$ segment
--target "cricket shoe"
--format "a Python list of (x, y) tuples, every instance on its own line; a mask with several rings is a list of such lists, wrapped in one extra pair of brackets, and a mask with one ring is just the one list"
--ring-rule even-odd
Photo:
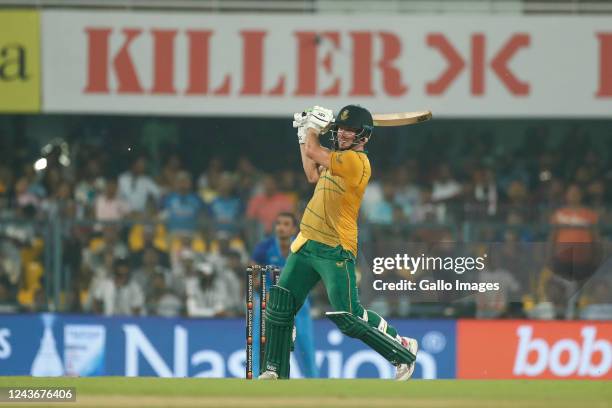
[[(397, 381), (404, 381), (410, 379), (415, 369), (416, 363), (416, 358), (415, 361), (409, 364), (400, 364), (396, 366), (396, 377), (395, 377)], [(418, 343), (416, 339), (405, 337), (401, 337), (401, 342), (402, 346), (409, 350), (416, 357), (418, 350)]]
[(278, 375), (276, 372), (269, 370), (267, 370), (260, 374), (258, 378), (260, 380), (276, 380), (278, 379)]

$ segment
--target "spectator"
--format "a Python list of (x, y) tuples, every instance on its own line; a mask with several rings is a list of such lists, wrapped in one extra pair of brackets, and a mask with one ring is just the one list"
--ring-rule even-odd
[(170, 233), (174, 233), (179, 232), (191, 234), (197, 230), (200, 217), (204, 208), (204, 204), (198, 195), (192, 191), (192, 183), (190, 174), (184, 171), (178, 173), (176, 181), (176, 192), (171, 193), (164, 198), (162, 206), (164, 212), (167, 227)]
[(0, 211), (5, 208), (7, 208), (9, 204), (11, 191), (14, 184), (14, 175), (12, 169), (8, 166), (0, 163)]
[(226, 286), (218, 276), (211, 263), (200, 262), (195, 265), (195, 269), (198, 273), (198, 277), (197, 284), (187, 288), (187, 295), (186, 306), (187, 312), (190, 317), (215, 317), (227, 315), (228, 307), (231, 307), (231, 300)]
[(31, 190), (28, 179), (23, 176), (16, 181), (15, 188), (16, 203), (18, 207), (23, 208), (29, 206), (31, 206), (38, 209), (41, 203), (40, 197)]
[(153, 225), (149, 224), (143, 225), (139, 224), (135, 224), (130, 231), (129, 236), (129, 245), (131, 252), (132, 266), (142, 266), (144, 254), (147, 249), (152, 249), (156, 254), (160, 264), (166, 267), (170, 267), (170, 261), (168, 253), (168, 244), (166, 240), (165, 226), (161, 225)]
[(586, 190), (586, 189), (593, 179), (595, 175), (592, 173), (593, 169), (585, 165), (582, 165), (577, 168), (575, 173), (573, 182), (579, 186), (582, 190)]
[(260, 172), (246, 156), (243, 156), (239, 158), (236, 168), (237, 192), (242, 202), (247, 202), (251, 196), (254, 188), (260, 181)]
[(76, 203), (73, 197), (72, 184), (67, 181), (60, 181), (56, 188), (48, 198), (43, 201), (41, 208), (48, 217), (52, 219), (59, 217), (68, 219), (75, 218), (77, 211)]
[(182, 248), (175, 255), (172, 263), (171, 276), (171, 280), (173, 283), (173, 289), (182, 296), (183, 296), (193, 287), (197, 285), (199, 276), (195, 267), (196, 265), (196, 261), (200, 261), (202, 259), (189, 248)]
[(19, 306), (15, 298), (14, 291), (11, 284), (6, 276), (0, 275), (0, 314), (9, 313), (15, 313), (19, 312)]
[(25, 242), (26, 236), (18, 229), (8, 225), (1, 233), (0, 238), (0, 277), (6, 277), (12, 285), (16, 285), (21, 277), (23, 266), (22, 264), (21, 249)]
[(421, 194), (419, 186), (415, 182), (417, 175), (418, 168), (415, 160), (409, 160), (405, 166), (400, 166), (395, 170), (394, 180), (396, 188), (396, 193), (394, 198), (394, 202), (401, 207), (406, 217), (410, 218), (413, 210), (420, 200), (420, 196)]
[(495, 291), (479, 292), (476, 296), (476, 303), (477, 307), (476, 314), (476, 318), (497, 318), (501, 317), (507, 312), (508, 306), (520, 289), (519, 283), (510, 271), (504, 267), (504, 262), (496, 256), (491, 256), (488, 260), (489, 264), (488, 267), (479, 272), (478, 282), (485, 283), (499, 284), (499, 290)]
[[(49, 197), (58, 190), (60, 184), (64, 181), (69, 181), (64, 176), (60, 168), (56, 167), (51, 168), (47, 168), (44, 172), (41, 179), (43, 191), (38, 193), (39, 197), (43, 198), (45, 197)], [(36, 183), (33, 183), (34, 188), (38, 187)], [(34, 178), (30, 176), (28, 179), (33, 180)], [(32, 183), (29, 187), (31, 189), (32, 187)]]
[(299, 200), (298, 190), (297, 185), (297, 177), (296, 172), (290, 169), (284, 169), (277, 173), (279, 182), (279, 190), (286, 194), (290, 197), (293, 202), (295, 206)]
[(214, 198), (210, 204), (210, 210), (211, 216), (217, 231), (225, 231), (234, 232), (238, 230), (236, 223), (241, 221), (244, 206), (240, 198), (234, 195), (234, 180), (227, 174), (223, 174), (218, 183), (218, 196)]
[(612, 224), (612, 214), (606, 204), (605, 200), (605, 196), (606, 190), (604, 181), (598, 178), (588, 185), (586, 192), (588, 193), (587, 201), (589, 205), (598, 215), (598, 219), (604, 224)]
[(457, 202), (456, 201), (462, 193), (462, 187), (460, 183), (455, 180), (448, 165), (444, 164), (441, 164), (438, 169), (437, 175), (433, 182), (432, 189), (432, 201), (436, 203), (438, 215), (441, 217), (441, 221), (446, 221), (450, 210), (449, 204)]
[(602, 278), (595, 280), (585, 288), (585, 294), (582, 300), (584, 304), (580, 314), (580, 319), (597, 320), (612, 320), (612, 292), (610, 284), (607, 280)]
[(114, 180), (108, 180), (106, 183), (104, 194), (99, 195), (95, 200), (95, 219), (99, 221), (117, 221), (128, 215), (130, 211), (128, 203), (119, 197), (117, 193), (117, 182)]
[(504, 236), (507, 237), (510, 232), (515, 236), (517, 241), (525, 242), (529, 242), (533, 241), (534, 237), (532, 232), (529, 228), (530, 226), (526, 224), (526, 223), (521, 213), (522, 212), (510, 210), (507, 215), (505, 222), (506, 231)]
[(521, 181), (515, 180), (510, 183), (507, 191), (507, 195), (509, 202), (507, 207), (516, 210), (525, 212), (529, 205), (529, 192), (526, 184)]
[(248, 252), (244, 242), (239, 235), (230, 233), (222, 230), (216, 232), (214, 239), (210, 241), (209, 245), (208, 258), (212, 261), (218, 264), (223, 264), (226, 258), (230, 253), (235, 252), (239, 254), (241, 260), (244, 262), (248, 261)]
[(209, 163), (206, 172), (201, 174), (198, 180), (198, 190), (200, 196), (207, 205), (217, 196), (217, 182), (220, 180), (221, 176), (224, 172), (223, 161), (218, 157), (213, 157)]
[(533, 308), (527, 312), (530, 318), (539, 319), (565, 319), (570, 316), (569, 300), (576, 291), (576, 284), (553, 274), (552, 268), (544, 267), (541, 271), (538, 278), (537, 297), (537, 302)]
[(145, 295), (149, 293), (152, 280), (155, 275), (159, 275), (164, 276), (166, 283), (170, 285), (172, 282), (172, 278), (170, 270), (166, 268), (161, 264), (157, 251), (153, 247), (149, 247), (143, 250), (142, 265), (135, 270), (132, 276), (132, 280), (139, 285), (145, 294)]
[(75, 199), (78, 205), (84, 210), (84, 214), (81, 214), (81, 217), (91, 215), (90, 211), (94, 207), (98, 191), (102, 191), (105, 185), (105, 181), (101, 174), (99, 160), (95, 158), (90, 158), (87, 162), (83, 172), (83, 176), (77, 183), (74, 190)]
[(151, 276), (151, 280), (148, 291), (146, 294), (146, 302), (148, 314), (166, 317), (177, 317), (183, 312), (183, 304), (180, 298), (167, 284), (166, 276), (160, 272), (156, 272)]
[(242, 278), (244, 275), (245, 268), (242, 262), (240, 253), (236, 251), (231, 250), (227, 253), (226, 262), (220, 269), (219, 278), (227, 289), (227, 315), (239, 315), (244, 309), (243, 296)]
[(550, 238), (553, 245), (554, 258), (553, 269), (556, 274), (570, 280), (584, 280), (594, 273), (598, 263), (598, 243), (599, 239), (597, 230), (598, 214), (582, 204), (582, 192), (578, 184), (571, 184), (566, 191), (566, 206), (556, 211), (552, 216), (551, 223), (554, 227)]
[(547, 223), (553, 212), (564, 205), (564, 197), (565, 187), (562, 181), (557, 178), (553, 178), (549, 179), (540, 180), (533, 193), (533, 201), (538, 204), (538, 208), (535, 210), (540, 210), (538, 221)]
[(158, 178), (157, 183), (160, 188), (162, 194), (168, 194), (173, 190), (175, 182), (179, 173), (181, 172), (182, 168), (181, 158), (178, 154), (174, 153), (169, 156), (164, 165)]
[(427, 185), (422, 187), (419, 201), (418, 201), (413, 210), (411, 216), (411, 222), (416, 224), (423, 223), (430, 223), (442, 221), (442, 214), (439, 214), (438, 207), (432, 202), (432, 190), (431, 186)]
[(129, 170), (124, 173), (120, 176), (118, 181), (119, 197), (127, 203), (131, 212), (141, 212), (145, 211), (148, 199), (152, 197), (157, 201), (160, 196), (160, 189), (150, 176), (145, 174), (146, 166), (146, 160), (144, 156), (138, 156), (132, 163)]
[(371, 204), (370, 212), (367, 214), (370, 221), (376, 224), (389, 225), (393, 222), (393, 214), (394, 202), (396, 194), (396, 189), (394, 184), (389, 180), (384, 180), (382, 186), (382, 196), (380, 200)]
[(71, 285), (72, 290), (69, 294), (68, 302), (70, 306), (68, 307), (69, 311), (77, 313), (89, 313), (92, 311), (93, 303), (90, 290), (91, 290), (94, 275), (92, 270), (85, 265), (81, 265), (76, 278), (72, 280)]
[(469, 195), (466, 197), (468, 213), (471, 219), (482, 219), (488, 217), (494, 217), (497, 212), (498, 195), (494, 175), (490, 169), (478, 168), (472, 172), (472, 181), (470, 187)]
[(95, 285), (91, 289), (93, 304), (93, 311), (99, 314), (103, 314), (107, 316), (116, 315), (125, 315), (132, 316), (139, 315), (143, 312), (144, 306), (144, 295), (139, 285), (130, 280), (130, 270), (129, 263), (124, 260), (117, 260), (114, 265), (114, 268), (112, 276), (102, 280), (94, 281)]
[(115, 259), (125, 259), (129, 254), (127, 245), (121, 240), (119, 232), (119, 226), (108, 224), (102, 227), (102, 232), (101, 236), (96, 236), (90, 241), (88, 250), (89, 254), (84, 257), (87, 259), (97, 258), (99, 259), (102, 254), (109, 253)]
[[(383, 200), (383, 184), (381, 180), (373, 175), (364, 193), (364, 194), (361, 206), (361, 212), (367, 219), (367, 215), (371, 212), (374, 206), (378, 203)], [(311, 188), (310, 189), (310, 195), (312, 195)]]
[(265, 232), (270, 233), (278, 214), (282, 212), (294, 212), (294, 204), (291, 199), (287, 194), (278, 191), (277, 184), (275, 178), (270, 175), (266, 175), (263, 180), (263, 192), (252, 197), (248, 204), (247, 211), (247, 217), (259, 221), (263, 226)]

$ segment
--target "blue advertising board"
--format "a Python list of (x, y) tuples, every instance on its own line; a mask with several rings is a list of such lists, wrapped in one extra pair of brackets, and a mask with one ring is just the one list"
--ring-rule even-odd
[[(245, 328), (243, 319), (192, 319), (149, 317), (131, 318), (52, 314), (32, 314), (28, 315), (0, 315), (0, 375), (71, 376), (91, 376), (102, 375), (125, 376), (199, 377), (243, 377), (245, 360)], [(343, 336), (330, 320), (315, 320), (316, 361), (321, 377), (342, 378), (392, 378), (395, 369), (381, 357), (359, 341)], [(449, 320), (391, 320), (401, 334), (417, 338), (421, 346), (415, 373), (415, 378), (454, 378), (456, 369), (456, 322)], [(293, 358), (292, 377), (301, 378), (301, 372), (297, 359)]]

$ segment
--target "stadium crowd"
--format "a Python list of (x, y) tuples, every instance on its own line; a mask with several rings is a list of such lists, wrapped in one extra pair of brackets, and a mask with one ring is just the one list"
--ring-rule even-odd
[[(243, 313), (244, 270), (256, 241), (273, 232), (276, 215), (287, 210), (299, 216), (312, 190), (298, 168), (288, 168), (269, 173), (261, 171), (246, 154), (229, 166), (223, 157), (213, 157), (196, 170), (182, 162), (180, 154), (168, 152), (159, 163), (152, 163), (138, 146), (121, 158), (128, 163), (119, 170), (118, 158), (82, 148), (75, 154), (66, 142), (56, 141), (44, 147), (42, 155), (17, 161), (8, 151), (1, 151), (0, 170), (0, 313), (48, 310), (59, 303), (61, 311), (122, 315), (146, 315), (208, 317), (236, 316)], [(567, 318), (568, 302), (585, 276), (590, 276), (599, 264), (592, 262), (584, 276), (557, 276), (555, 260), (545, 257), (545, 245), (575, 240), (604, 247), (610, 241), (612, 222), (611, 158), (587, 146), (578, 157), (573, 149), (540, 152), (518, 162), (509, 155), (491, 163), (491, 151), (478, 152), (461, 162), (407, 158), (398, 165), (377, 167), (363, 202), (360, 270), (369, 268), (369, 259), (404, 243), (454, 243), (453, 252), (461, 244), (477, 255), (485, 244), (500, 243), (499, 254), (479, 279), (503, 281), (505, 290), (493, 297), (484, 295), (463, 303), (454, 299), (431, 299), (421, 308), (411, 299), (377, 299), (373, 293), (369, 299), (386, 309), (380, 312), (396, 316), (450, 316)], [(595, 305), (595, 315), (611, 319), (612, 292), (609, 272), (583, 290), (576, 304), (584, 310)], [(61, 287), (59, 301), (46, 286), (55, 278)], [(314, 300), (316, 313), (322, 312), (325, 296), (319, 291)], [(586, 232), (562, 227), (576, 218)], [(448, 308), (449, 303), (472, 305)], [(59, 279), (50, 273), (61, 270)]]

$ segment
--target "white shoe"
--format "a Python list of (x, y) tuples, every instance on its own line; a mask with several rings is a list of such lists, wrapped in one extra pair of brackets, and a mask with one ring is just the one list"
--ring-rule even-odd
[[(396, 366), (396, 377), (395, 377), (397, 381), (404, 381), (410, 379), (415, 369), (416, 363), (416, 358), (413, 363), (407, 364), (401, 364)], [(406, 337), (402, 337), (402, 345), (406, 348), (413, 354), (416, 356), (418, 351), (418, 343), (416, 339)]]
[(278, 375), (276, 372), (269, 370), (267, 370), (260, 374), (258, 378), (260, 380), (276, 380), (278, 379)]

